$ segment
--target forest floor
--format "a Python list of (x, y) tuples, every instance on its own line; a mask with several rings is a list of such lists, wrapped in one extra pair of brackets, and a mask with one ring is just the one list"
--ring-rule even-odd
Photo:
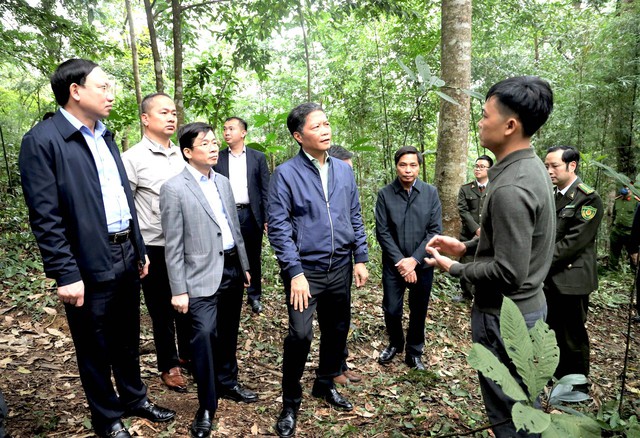
[[(488, 431), (474, 431), (487, 425), (476, 373), (465, 361), (470, 347), (469, 303), (453, 303), (451, 297), (457, 293), (455, 284), (443, 276), (437, 274), (427, 319), (424, 360), (427, 372), (410, 371), (399, 357), (389, 366), (380, 366), (375, 359), (387, 343), (380, 304), (382, 296), (379, 279), (372, 278), (366, 289), (354, 290), (352, 311), (355, 328), (349, 338), (349, 365), (364, 377), (363, 382), (339, 389), (356, 407), (351, 413), (338, 412), (310, 395), (318, 354), (316, 336), (303, 379), (304, 396), (298, 422), (297, 437), (340, 436), (393, 437), (416, 435), (427, 436), (490, 436)], [(41, 309), (38, 317), (5, 297), (0, 302), (0, 385), (9, 406), (8, 431), (14, 438), (44, 436), (53, 437), (93, 437), (85, 398), (80, 384), (73, 346), (62, 307)], [(273, 426), (281, 408), (281, 378), (282, 342), (288, 325), (281, 284), (265, 282), (264, 312), (257, 317), (244, 305), (238, 352), (241, 383), (259, 393), (259, 402), (247, 405), (221, 399), (212, 436), (274, 436)], [(599, 409), (610, 414), (616, 411), (615, 400), (619, 397), (625, 352), (628, 315), (628, 280), (615, 281), (601, 280), (600, 290), (593, 295), (588, 325), (592, 343), (591, 400), (578, 406), (578, 410), (596, 415)], [(149, 319), (143, 305), (141, 352), (142, 372), (152, 401), (177, 411), (176, 420), (166, 424), (154, 424), (142, 419), (127, 419), (125, 423), (132, 435), (148, 437), (186, 437), (197, 406), (197, 398), (192, 378), (188, 394), (180, 394), (166, 390), (158, 376)], [(640, 375), (638, 369), (640, 325), (632, 325), (623, 418), (639, 414)]]

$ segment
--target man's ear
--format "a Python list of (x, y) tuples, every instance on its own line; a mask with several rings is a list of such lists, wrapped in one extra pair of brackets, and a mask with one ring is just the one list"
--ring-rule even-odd
[(187, 160), (190, 160), (192, 157), (192, 150), (189, 148), (184, 147), (186, 148), (182, 149), (182, 152), (185, 158), (187, 158)]
[(577, 167), (577, 163), (575, 161), (571, 161), (568, 165), (568, 170), (572, 172), (573, 173), (575, 173)]
[(506, 121), (505, 122), (505, 130), (504, 135), (507, 136), (512, 135), (519, 129), (521, 129), (521, 124), (519, 120), (517, 118), (513, 117), (508, 117)]
[(145, 113), (144, 112), (141, 116), (141, 118), (142, 122), (145, 127), (148, 126), (148, 115)]
[(70, 93), (70, 99), (72, 99), (77, 102), (80, 100), (80, 96), (78, 90), (80, 86), (78, 84), (74, 83), (72, 84), (71, 84), (69, 89)]
[(300, 132), (296, 131), (294, 131), (293, 136), (295, 140), (299, 143), (302, 143), (302, 134)]

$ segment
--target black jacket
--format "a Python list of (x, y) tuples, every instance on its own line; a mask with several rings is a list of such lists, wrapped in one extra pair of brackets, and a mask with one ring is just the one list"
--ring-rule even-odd
[[(115, 279), (111, 255), (105, 212), (97, 169), (93, 156), (82, 134), (58, 110), (53, 117), (38, 124), (23, 136), (19, 159), (23, 191), (28, 208), (31, 227), (41, 252), (46, 276), (55, 280), (58, 286), (64, 286), (80, 280), (98, 282)], [(133, 243), (140, 261), (144, 260), (145, 252), (143, 240), (139, 230), (136, 212), (128, 180), (116, 145), (110, 132), (106, 131), (104, 138), (115, 160), (132, 217)]]

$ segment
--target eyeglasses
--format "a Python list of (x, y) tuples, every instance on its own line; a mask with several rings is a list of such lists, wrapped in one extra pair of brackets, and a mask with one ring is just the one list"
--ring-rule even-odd
[(490, 166), (481, 165), (474, 165), (474, 169), (481, 170), (490, 168), (488, 167)]
[[(94, 85), (93, 87), (101, 91), (104, 95), (110, 94), (115, 95), (115, 83), (106, 83), (104, 84), (98, 85)], [(79, 86), (86, 88), (87, 88), (87, 84), (79, 84)]]
[(214, 147), (212, 146), (218, 147), (219, 145), (218, 141), (215, 140), (211, 142), (206, 141), (200, 144), (191, 146), (194, 148), (197, 147), (209, 148)]

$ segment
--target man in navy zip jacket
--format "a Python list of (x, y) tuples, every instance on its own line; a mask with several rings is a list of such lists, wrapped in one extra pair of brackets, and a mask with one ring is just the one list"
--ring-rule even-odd
[(301, 379), (313, 336), (313, 313), (317, 310), (319, 327), (321, 332), (319, 365), (312, 391), (313, 395), (340, 409), (351, 410), (353, 406), (335, 388), (333, 377), (340, 375), (350, 320), (349, 291), (352, 273), (357, 287), (361, 287), (367, 281), (368, 273), (364, 263), (368, 261), (368, 252), (357, 187), (352, 169), (341, 160), (330, 158), (327, 153), (331, 143), (331, 128), (326, 115), (318, 104), (304, 103), (293, 109), (287, 119), (288, 129), (301, 147), (299, 154), (276, 168), (271, 180), (269, 192), (268, 237), (278, 259), (285, 289), (289, 318), (289, 333), (284, 342), (283, 373), (283, 408), (275, 428), (280, 437), (291, 437), (295, 432), (296, 418), (302, 399)]

